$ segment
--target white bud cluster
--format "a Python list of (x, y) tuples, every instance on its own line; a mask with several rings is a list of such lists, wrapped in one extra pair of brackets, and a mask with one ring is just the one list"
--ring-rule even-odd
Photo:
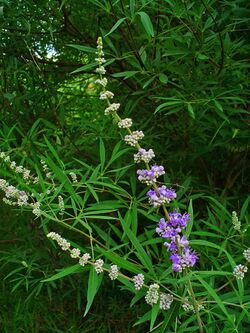
[(106, 90), (106, 91), (100, 93), (100, 100), (112, 99), (114, 96), (114, 94), (110, 91)]
[(37, 184), (39, 182), (39, 178), (38, 177), (34, 177), (33, 180), (33, 184)]
[(0, 152), (0, 159), (2, 159), (5, 163), (9, 163), (9, 165), (10, 169), (14, 171), (15, 173), (20, 174), (20, 175), (26, 182), (28, 185), (34, 179), (32, 175), (31, 176), (31, 171), (28, 169), (27, 169), (21, 165), (17, 165), (15, 161), (11, 161), (10, 157), (4, 152)]
[(145, 297), (146, 303), (152, 305), (157, 304), (159, 297), (159, 285), (157, 284), (152, 284), (149, 286), (149, 290), (147, 292)]
[(77, 259), (79, 260), (79, 264), (84, 267), (88, 262), (91, 258), (90, 254), (88, 253), (84, 253), (81, 257), (81, 252), (79, 249), (75, 248), (70, 249), (70, 244), (67, 240), (62, 237), (57, 233), (53, 232), (51, 232), (46, 236), (49, 238), (56, 241), (63, 251), (69, 251), (72, 258)]
[(70, 172), (69, 174), (73, 183), (77, 183), (78, 181), (77, 180), (77, 176), (74, 172)]
[(236, 266), (233, 271), (233, 275), (237, 278), (235, 279), (241, 279), (241, 280), (243, 279), (245, 274), (248, 270), (247, 266), (240, 264)]
[(52, 176), (52, 174), (49, 169), (45, 161), (41, 160), (40, 161), (40, 162), (42, 166), (43, 170), (45, 173), (47, 178), (51, 178)]
[(96, 273), (99, 274), (103, 272), (103, 268), (104, 262), (102, 259), (99, 259), (95, 261), (94, 266)]
[(88, 262), (89, 259), (90, 261), (91, 257), (89, 253), (86, 253), (82, 255), (79, 259), (79, 264), (84, 267)]
[(97, 58), (95, 58), (95, 61), (97, 61), (99, 66), (96, 70), (96, 74), (97, 73), (101, 75), (104, 75), (106, 72), (105, 68), (102, 66), (106, 61), (104, 57), (103, 46), (102, 39), (100, 36), (97, 41), (97, 50), (96, 55), (97, 53)]
[(80, 258), (80, 254), (81, 254), (80, 250), (76, 248), (72, 248), (74, 249), (70, 250), (70, 256), (73, 258)]
[(24, 191), (20, 190), (13, 186), (9, 184), (6, 180), (2, 179), (0, 179), (0, 190), (4, 191), (5, 193), (5, 198), (3, 198), (3, 200), (6, 204), (13, 205), (13, 206), (16, 205), (21, 207), (23, 206), (27, 206), (29, 205), (28, 200), (29, 199), (28, 194)]
[(98, 66), (100, 67), (96, 68), (95, 72), (98, 74), (104, 75), (106, 72), (105, 68), (102, 66)]
[(140, 163), (142, 161), (146, 163), (149, 163), (155, 156), (154, 151), (151, 149), (150, 148), (147, 152), (144, 148), (140, 148), (138, 152), (139, 153), (134, 154), (134, 162), (136, 163)]
[(32, 212), (36, 217), (40, 217), (42, 213), (41, 209), (40, 208), (40, 203), (38, 202), (31, 204), (32, 209), (33, 208)]
[(103, 46), (102, 37), (98, 37), (97, 42), (97, 55), (102, 56), (104, 56), (103, 50)]
[(63, 215), (65, 211), (64, 201), (62, 196), (60, 195), (59, 194), (58, 199), (60, 213), (58, 214)]
[(164, 310), (168, 310), (170, 307), (173, 301), (173, 296), (169, 294), (166, 294), (160, 293), (160, 309)]
[[(193, 305), (189, 302), (187, 298), (186, 298), (183, 304), (182, 303), (182, 307), (186, 312), (191, 311), (195, 313), (195, 309)], [(204, 309), (204, 306), (202, 304), (198, 303), (197, 304), (197, 310), (200, 311)]]
[(118, 108), (119, 110), (120, 104), (118, 103), (113, 103), (111, 104), (105, 109), (104, 114), (107, 115), (111, 114), (115, 112), (117, 112)]
[(250, 262), (250, 248), (249, 248), (245, 250), (244, 249), (243, 255), (248, 262)]
[(141, 131), (135, 130), (137, 131), (134, 131), (130, 134), (125, 136), (125, 138), (124, 139), (127, 144), (131, 146), (136, 146), (138, 144), (138, 140), (142, 139), (144, 137), (144, 133)]
[(101, 65), (105, 63), (106, 62), (105, 58), (101, 57), (95, 58), (95, 61), (98, 62), (99, 65)]
[(119, 272), (117, 265), (111, 265), (111, 268), (109, 274), (110, 279), (113, 280), (117, 279)]
[(135, 276), (134, 275), (133, 279), (135, 290), (137, 290), (137, 291), (141, 289), (144, 283), (144, 276), (143, 274), (139, 274)]
[(118, 127), (121, 128), (130, 128), (132, 125), (132, 119), (130, 118), (124, 118), (126, 119), (122, 119), (119, 123), (118, 121)]
[(232, 213), (232, 223), (235, 230), (239, 231), (241, 227), (241, 223), (238, 218), (237, 214), (234, 210)]
[(61, 237), (58, 233), (54, 232), (49, 232), (51, 233), (47, 234), (47, 238), (51, 238), (51, 239), (56, 241), (59, 246), (60, 246), (63, 251), (71, 250), (70, 249), (70, 243), (65, 239)]
[(105, 78), (95, 80), (95, 81), (96, 84), (100, 84), (101, 86), (106, 87), (106, 86), (108, 82), (107, 78), (103, 77)]

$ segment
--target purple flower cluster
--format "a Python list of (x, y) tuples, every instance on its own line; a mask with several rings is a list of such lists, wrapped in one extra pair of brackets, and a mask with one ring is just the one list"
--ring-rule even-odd
[(198, 257), (196, 253), (190, 249), (188, 240), (181, 234), (183, 230), (186, 227), (189, 220), (189, 214), (185, 213), (183, 215), (177, 212), (169, 213), (169, 221), (166, 222), (164, 218), (161, 218), (157, 228), (156, 227), (156, 231), (163, 239), (168, 238), (170, 242), (165, 242), (164, 244), (171, 253), (170, 258), (172, 262), (172, 267), (174, 272), (179, 272), (188, 267), (193, 267), (197, 261)]
[(162, 175), (165, 174), (164, 167), (162, 166), (153, 165), (150, 169), (150, 170), (145, 169), (141, 170), (137, 170), (138, 178), (138, 180), (142, 182), (143, 183), (147, 183), (145, 184), (150, 185), (154, 183), (152, 182), (156, 182), (157, 178)]
[(148, 199), (149, 197), (149, 202), (155, 207), (161, 206), (162, 205), (166, 203), (168, 203), (172, 200), (176, 198), (176, 194), (175, 190), (171, 189), (169, 189), (164, 185), (160, 187), (159, 187), (156, 189), (149, 190), (147, 193)]

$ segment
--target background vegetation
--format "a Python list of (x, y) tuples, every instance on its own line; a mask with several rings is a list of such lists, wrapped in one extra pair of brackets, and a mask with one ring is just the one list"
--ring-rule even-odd
[[(132, 150), (126, 149), (121, 140), (119, 132), (103, 114), (103, 108), (95, 83), (95, 48), (97, 36), (104, 35), (104, 47), (108, 62), (107, 75), (110, 81), (109, 87), (121, 102), (123, 115), (133, 118), (136, 127), (144, 131), (148, 146), (154, 149), (158, 162), (166, 166), (167, 172), (166, 180), (179, 190), (180, 208), (186, 208), (192, 198), (195, 218), (193, 237), (214, 242), (233, 255), (235, 262), (242, 257), (242, 243), (249, 247), (249, 236), (236, 237), (233, 245), (228, 240), (232, 237), (231, 212), (236, 210), (247, 229), (249, 221), (247, 213), (249, 186), (249, 121), (248, 86), (249, 22), (250, 6), (247, 0), (221, 1), (208, 0), (194, 1), (169, 0), (143, 1), (68, 0), (64, 1), (2, 1), (0, 3), (1, 28), (0, 45), (1, 50), (0, 131), (0, 150), (10, 152), (12, 159), (39, 169), (40, 158), (47, 155), (59, 159), (63, 170), (78, 170), (81, 161), (80, 173), (102, 177), (108, 177), (131, 194), (143, 193), (143, 188), (136, 184), (135, 167), (131, 162)], [(0, 278), (3, 291), (0, 296), (0, 324), (2, 332), (95, 332), (147, 332), (148, 324), (132, 327), (145, 312), (143, 301), (132, 309), (128, 307), (131, 299), (126, 290), (120, 291), (118, 285), (105, 280), (88, 315), (84, 317), (88, 275), (74, 274), (47, 284), (40, 282), (54, 273), (55, 269), (70, 266), (72, 260), (58, 253), (44, 237), (44, 233), (28, 212), (16, 210), (1, 203), (1, 238), (0, 242), (1, 260)], [(235, 320), (235, 330), (225, 324), (224, 319), (211, 317), (209, 332), (246, 332), (250, 320), (231, 309), (230, 314)], [(124, 210), (129, 200), (122, 201), (118, 189), (102, 194), (103, 201), (113, 200), (113, 209)], [(226, 265), (224, 256), (204, 250), (200, 268), (207, 269), (206, 256), (218, 267)], [(138, 216), (138, 227), (141, 234), (145, 230), (153, 235), (154, 226), (149, 224), (141, 212)], [(108, 243), (100, 229), (109, 234), (111, 226), (101, 220), (97, 234)], [(17, 181), (3, 163), (0, 167), (1, 177)], [(103, 159), (101, 138), (104, 142), (106, 163)], [(161, 255), (153, 249), (155, 263)], [(92, 203), (99, 200), (90, 192)], [(177, 332), (187, 332), (187, 324)], [(112, 165), (108, 162), (119, 151)], [(224, 297), (233, 298), (228, 289)], [(249, 291), (244, 296), (249, 303)], [(216, 286), (220, 288), (220, 281), (216, 281)], [(118, 205), (114, 202), (118, 196)]]

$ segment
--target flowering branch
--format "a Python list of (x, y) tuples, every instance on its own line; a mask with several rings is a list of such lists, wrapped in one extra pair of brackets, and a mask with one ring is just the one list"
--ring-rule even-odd
[[(157, 184), (157, 178), (165, 174), (164, 166), (151, 165), (150, 167), (149, 163), (155, 156), (153, 149), (146, 150), (140, 146), (139, 142), (144, 136), (144, 132), (137, 130), (133, 131), (129, 128), (133, 125), (132, 119), (128, 118), (122, 119), (117, 113), (120, 107), (120, 103), (111, 103), (110, 100), (114, 99), (114, 94), (110, 91), (105, 89), (108, 82), (107, 78), (103, 77), (106, 71), (103, 65), (105, 62), (102, 39), (100, 36), (97, 41), (97, 58), (95, 59), (98, 63), (98, 67), (96, 71), (101, 77), (95, 82), (103, 87), (100, 96), (100, 100), (106, 100), (108, 106), (103, 113), (106, 115), (111, 115), (117, 123), (119, 128), (127, 130), (128, 134), (124, 136), (124, 141), (131, 146), (137, 148), (138, 152), (134, 156), (135, 163), (144, 162), (147, 169), (137, 170), (138, 180), (147, 185), (151, 185), (152, 189), (147, 192), (149, 203), (156, 207), (163, 207), (165, 218), (161, 218), (156, 231), (163, 239), (169, 239), (169, 242), (163, 243), (171, 253), (170, 258), (172, 262), (172, 268), (174, 272), (181, 272), (186, 269), (194, 266), (198, 258), (197, 254), (189, 248), (189, 243), (185, 236), (182, 235), (182, 232), (185, 228), (189, 220), (189, 215), (186, 213), (182, 215), (176, 212), (169, 213), (165, 205), (168, 204), (177, 197), (175, 190), (167, 188), (164, 184), (160, 188)], [(199, 314), (199, 310), (197, 304), (190, 280), (188, 280), (188, 287), (193, 301), (193, 305), (197, 318), (200, 333), (203, 332), (202, 322)], [(152, 305), (158, 302), (157, 293), (158, 285), (152, 285), (150, 292), (151, 301), (146, 301)]]

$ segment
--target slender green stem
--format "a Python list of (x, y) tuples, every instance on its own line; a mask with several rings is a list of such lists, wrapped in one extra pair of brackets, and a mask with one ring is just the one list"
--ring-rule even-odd
[(42, 214), (45, 217), (55, 222), (63, 227), (78, 233), (90, 239), (91, 241), (96, 243), (103, 248), (107, 249), (107, 247), (97, 240), (90, 235), (62, 221), (55, 218), (54, 218), (48, 214), (43, 211)]
[(202, 321), (200, 316), (198, 307), (197, 302), (195, 298), (195, 293), (194, 293), (192, 285), (190, 280), (188, 277), (188, 289), (190, 293), (196, 316), (199, 328), (199, 332), (202, 333), (204, 332), (203, 327)]

